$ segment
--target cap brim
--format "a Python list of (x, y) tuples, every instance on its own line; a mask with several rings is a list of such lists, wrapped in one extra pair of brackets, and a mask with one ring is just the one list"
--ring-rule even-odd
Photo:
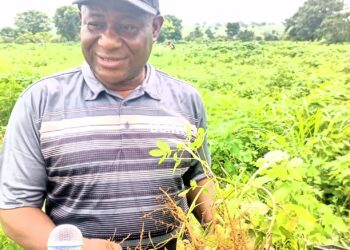
[[(159, 11), (156, 9), (152, 7), (146, 3), (142, 1), (138, 0), (120, 0), (126, 2), (150, 14), (155, 15), (159, 14)], [(99, 2), (99, 0), (74, 0), (73, 3), (74, 4), (85, 4), (93, 2)]]

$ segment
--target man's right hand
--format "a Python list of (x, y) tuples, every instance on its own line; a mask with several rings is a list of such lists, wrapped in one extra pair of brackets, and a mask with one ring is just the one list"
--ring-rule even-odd
[(83, 250), (122, 250), (122, 248), (120, 245), (108, 240), (96, 239), (88, 239), (84, 238), (83, 246)]

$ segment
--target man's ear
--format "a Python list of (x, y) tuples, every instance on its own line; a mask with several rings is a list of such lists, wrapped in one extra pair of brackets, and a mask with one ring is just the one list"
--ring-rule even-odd
[(155, 42), (157, 39), (160, 33), (164, 20), (163, 16), (156, 16), (153, 18), (152, 29), (153, 41)]

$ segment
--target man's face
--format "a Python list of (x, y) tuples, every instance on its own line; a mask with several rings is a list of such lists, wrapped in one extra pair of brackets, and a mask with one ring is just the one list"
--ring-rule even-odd
[(127, 90), (141, 84), (145, 76), (145, 71), (144, 67), (150, 55), (153, 43), (156, 39), (160, 31), (163, 20), (161, 16), (153, 17), (145, 14), (134, 7), (120, 1), (110, 0), (112, 1), (103, 1), (92, 5), (82, 6), (81, 11), (81, 32), (82, 48), (85, 59), (92, 69), (96, 77), (105, 85), (112, 90)]

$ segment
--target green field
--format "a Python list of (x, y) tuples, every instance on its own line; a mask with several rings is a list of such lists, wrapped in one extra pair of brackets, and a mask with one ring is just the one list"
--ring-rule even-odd
[[(316, 43), (277, 42), (265, 43), (218, 42), (214, 43), (177, 43), (174, 51), (163, 45), (155, 45), (150, 62), (161, 70), (191, 83), (199, 89), (207, 110), (208, 122), (207, 130), (214, 170), (220, 180), (220, 192), (231, 214), (222, 213), (222, 221), (236, 219), (247, 237), (258, 247), (272, 232), (272, 241), (276, 249), (302, 249), (319, 244), (350, 245), (350, 49), (350, 44), (338, 45), (325, 45)], [(58, 44), (24, 45), (0, 44), (0, 141), (12, 107), (18, 95), (28, 84), (49, 74), (80, 65), (82, 58), (78, 44)], [(205, 244), (211, 249), (220, 244), (220, 237), (232, 236), (234, 231), (221, 221), (215, 235), (209, 235)], [(0, 249), (15, 249), (0, 232)], [(248, 180), (258, 171), (257, 177), (244, 188)], [(198, 232), (204, 239), (207, 232)]]

